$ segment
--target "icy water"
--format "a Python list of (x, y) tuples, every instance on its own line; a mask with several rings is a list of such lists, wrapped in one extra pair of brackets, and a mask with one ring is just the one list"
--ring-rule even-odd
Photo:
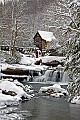
[[(55, 98), (47, 96), (38, 96), (40, 97), (35, 97), (33, 98), (29, 101), (21, 102), (19, 106), (14, 107), (6, 108), (4, 112), (2, 113), (0, 109), (0, 120), (80, 120), (80, 105), (72, 104), (68, 103), (64, 98)], [(35, 91), (37, 88), (37, 90), (42, 86), (46, 86), (48, 85), (38, 84), (32, 84), (33, 88), (35, 88)]]
[(28, 103), (24, 102), (25, 103), (21, 104), (20, 109), (24, 111), (26, 108), (29, 112), (30, 110), (31, 116), (29, 116), (28, 115), (27, 120), (80, 120), (80, 106), (76, 105), (73, 105), (68, 103), (64, 100), (60, 98), (54, 98), (42, 97), (38, 97), (40, 98), (35, 98), (30, 101), (26, 102)]

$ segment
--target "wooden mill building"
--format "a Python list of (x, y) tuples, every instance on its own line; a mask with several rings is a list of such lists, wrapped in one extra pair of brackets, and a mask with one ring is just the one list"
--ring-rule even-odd
[(34, 37), (33, 40), (34, 38), (34, 45), (40, 49), (41, 51), (41, 52), (50, 46), (51, 42), (52, 41), (56, 39), (53, 34), (52, 32), (42, 31), (37, 31), (37, 32)]

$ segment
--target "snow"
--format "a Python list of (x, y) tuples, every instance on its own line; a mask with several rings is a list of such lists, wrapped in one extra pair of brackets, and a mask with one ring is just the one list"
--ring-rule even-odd
[[(0, 0), (0, 3), (1, 1), (4, 5), (4, 0)], [(10, 1), (12, 0), (5, 0), (5, 2)], [(16, 0), (18, 1), (20, 0)]]
[(78, 0), (74, 0), (73, 3), (76, 3), (80, 5), (80, 1)]
[(30, 64), (34, 63), (35, 59), (34, 61), (34, 58), (28, 57), (25, 55), (23, 55), (23, 56), (20, 63), (21, 64), (32, 65)]
[(55, 60), (61, 62), (65, 60), (66, 58), (67, 57), (55, 56), (43, 56), (45, 57), (40, 57), (40, 60), (41, 58), (43, 63), (50, 62)]
[[(27, 100), (25, 99), (30, 100), (33, 96), (34, 98), (34, 93), (33, 95), (34, 91), (29, 89), (33, 88), (32, 87), (27, 85), (27, 87), (25, 86), (21, 83), (16, 80), (12, 81), (11, 79), (9, 82), (9, 79), (4, 79), (6, 80), (2, 79), (0, 82), (0, 109), (6, 108), (8, 106), (14, 106), (19, 105), (19, 101), (22, 101), (23, 99)], [(10, 91), (17, 93), (13, 96), (9, 94), (9, 95), (4, 93), (3, 91), (5, 91), (7, 93)], [(28, 94), (27, 92), (28, 90)]]
[(0, 2), (4, 3), (4, 0), (0, 0)]
[(58, 98), (64, 96), (64, 94), (62, 93), (54, 93), (50, 95), (53, 97), (54, 97)]
[(71, 100), (72, 105), (73, 104), (80, 104), (80, 96), (77, 96), (75, 97)]
[[(21, 83), (16, 80), (12, 81), (14, 80), (11, 81), (7, 80), (3, 80), (1, 81), (0, 82), (0, 108), (5, 108), (7, 104), (8, 105), (18, 105), (20, 100), (22, 100), (22, 98), (20, 97), (24, 96), (26, 98), (30, 100), (34, 95), (33, 93), (34, 91), (29, 89), (32, 87), (27, 85), (25, 86)], [(34, 65), (35, 61), (38, 60), (42, 59), (42, 62), (49, 62), (55, 60), (59, 61), (60, 62), (64, 61), (66, 58), (67, 57), (51, 56), (47, 56), (36, 58), (27, 57), (26, 55), (23, 55), (23, 58), (21, 60), (21, 64), (14, 64), (10, 65), (6, 63), (1, 63), (1, 69), (3, 70), (9, 68), (16, 69), (14, 68), (19, 68), (25, 70), (34, 70), (39, 71), (47, 69), (47, 66), (43, 65)], [(63, 89), (59, 84), (55, 84), (54, 82), (54, 85), (46, 87), (41, 87), (39, 91), (41, 93), (42, 91), (46, 91), (45, 92), (50, 89), (52, 89), (52, 90), (56, 92), (54, 93), (49, 94), (53, 97), (61, 97), (65, 95), (63, 94), (67, 94), (68, 96), (68, 94), (67, 90)], [(13, 91), (18, 95), (13, 96), (2, 94), (2, 90), (6, 90), (7, 92), (9, 91)], [(80, 104), (80, 96), (76, 96), (78, 97), (74, 97), (71, 101), (71, 103), (73, 103)], [(58, 68), (61, 67), (59, 64)], [(2, 103), (4, 104), (1, 104)]]
[(14, 98), (13, 97), (9, 95), (5, 95), (1, 93), (0, 94), (0, 101), (5, 101), (9, 100), (7, 101), (11, 100), (9, 101), (14, 101)]
[(6, 63), (7, 64), (1, 64), (2, 68), (1, 66), (1, 69), (4, 70), (8, 68), (14, 69), (18, 68), (22, 70), (33, 70), (38, 71), (43, 70), (47, 68), (47, 66), (41, 65), (43, 66), (37, 65), (39, 66), (35, 65), (30, 65), (32, 66), (28, 65), (29, 66), (25, 65), (16, 64), (14, 65), (15, 64), (10, 65)]
[(47, 41), (49, 41), (56, 40), (56, 39), (53, 34), (52, 32), (43, 31), (39, 31), (38, 29), (38, 32), (42, 38), (43, 39)]
[(0, 94), (0, 108), (4, 108), (8, 106), (12, 106), (19, 105), (18, 99), (17, 101), (15, 97), (14, 99), (14, 97), (9, 95), (5, 95), (1, 93)]
[(52, 56), (47, 56), (36, 58), (27, 57), (26, 55), (23, 55), (22, 60), (21, 58), (20, 64), (10, 64), (12, 65), (5, 63), (1, 63), (1, 69), (4, 70), (8, 68), (14, 69), (18, 68), (24, 70), (36, 70), (37, 71), (44, 70), (48, 67), (44, 65), (36, 65), (34, 64), (35, 62), (40, 60), (41, 59), (43, 63), (50, 62), (55, 60), (60, 62), (65, 61), (66, 57)]
[[(22, 99), (22, 97), (23, 97), (28, 100), (29, 100), (33, 97), (33, 93), (32, 95), (27, 94), (26, 89), (26, 87), (21, 83), (16, 80), (14, 81), (10, 81), (7, 79), (0, 81), (0, 108), (4, 108), (8, 106), (12, 106), (19, 105), (19, 101), (23, 100)], [(7, 92), (11, 91), (16, 93), (16, 95), (15, 96), (9, 95), (4, 94), (2, 91), (6, 91)], [(28, 89), (30, 93), (32, 93), (32, 89), (30, 92), (30, 87), (27, 86), (27, 90)]]
[(21, 98), (23, 95), (26, 99), (26, 97), (29, 99), (32, 97), (26, 93), (23, 89), (22, 87), (18, 86), (12, 82), (8, 81), (2, 81), (0, 84), (0, 89), (2, 90), (6, 90), (8, 92), (9, 91), (13, 91), (18, 94), (16, 95), (19, 96)]
[(80, 6), (80, 0), (73, 0), (70, 4), (71, 6), (74, 2), (74, 4), (77, 4), (77, 6)]
[(20, 64), (29, 65), (34, 65), (34, 64), (36, 61), (41, 59), (43, 63), (50, 62), (54, 60), (61, 62), (65, 60), (66, 58), (67, 57), (57, 56), (45, 56), (37, 58), (34, 58), (28, 57), (25, 55), (23, 55), (22, 60), (21, 58)]
[(20, 86), (24, 89), (25, 89), (24, 85), (16, 80), (14, 80), (13, 83), (14, 83), (18, 86)]
[(3, 70), (7, 69), (8, 65), (7, 63), (3, 64), (2, 62), (1, 64), (1, 69)]
[(45, 92), (47, 92), (49, 90), (53, 90), (54, 93), (50, 95), (56, 97), (64, 96), (64, 94), (68, 95), (67, 89), (66, 91), (64, 88), (60, 88), (62, 87), (58, 84), (54, 84), (54, 85), (46, 87), (41, 87), (39, 91), (40, 93)]
[(29, 76), (25, 75), (9, 75), (1, 73), (1, 76), (6, 77), (17, 78), (15, 79), (20, 78), (27, 78)]
[(6, 103), (2, 102), (0, 104), (0, 109), (5, 108), (8, 106), (4, 104)]

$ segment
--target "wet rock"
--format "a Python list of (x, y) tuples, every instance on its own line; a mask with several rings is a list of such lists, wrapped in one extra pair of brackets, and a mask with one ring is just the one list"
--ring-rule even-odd
[(2, 70), (2, 73), (6, 74), (10, 75), (8, 74), (13, 75), (28, 75), (29, 74), (29, 70), (25, 70), (17, 68), (14, 69), (8, 68), (4, 70)]
[(6, 95), (16, 96), (18, 94), (13, 91), (10, 91), (2, 90), (2, 93)]

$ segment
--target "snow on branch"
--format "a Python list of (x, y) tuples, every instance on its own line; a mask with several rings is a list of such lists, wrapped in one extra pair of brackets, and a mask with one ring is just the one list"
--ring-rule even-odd
[(80, 30), (79, 29), (75, 29), (69, 26), (68, 27), (69, 29), (75, 32), (76, 32), (80, 33)]
[(55, 0), (57, 1), (55, 2), (57, 6), (61, 6), (66, 8), (67, 10), (67, 5), (63, 3), (65, 1), (57, 0), (59, 1)]
[(67, 13), (63, 14), (62, 12), (61, 14), (57, 13), (57, 15), (65, 17), (70, 18), (70, 19), (74, 24), (76, 26), (77, 28), (77, 26), (72, 17), (73, 16), (71, 16)]

